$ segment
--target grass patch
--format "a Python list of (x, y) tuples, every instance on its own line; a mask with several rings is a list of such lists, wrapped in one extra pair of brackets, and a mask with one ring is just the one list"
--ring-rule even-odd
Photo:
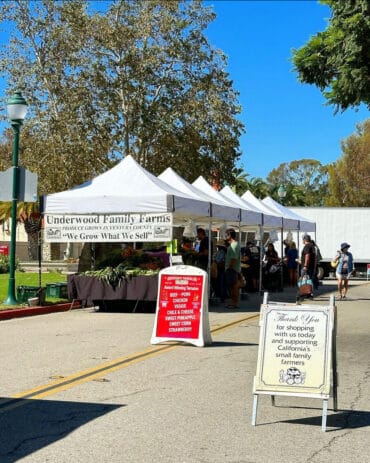
[[(16, 294), (17, 296), (17, 286), (39, 286), (39, 274), (36, 272), (22, 272), (16, 271), (15, 278)], [(4, 310), (18, 307), (26, 305), (21, 303), (14, 306), (4, 305), (3, 302), (7, 297), (8, 289), (9, 274), (0, 274), (0, 310)], [(67, 275), (62, 274), (58, 272), (46, 272), (41, 274), (41, 286), (46, 288), (46, 284), (55, 283), (61, 283), (67, 281)], [(67, 300), (65, 299), (47, 297), (46, 301), (51, 304), (59, 302), (64, 302)]]

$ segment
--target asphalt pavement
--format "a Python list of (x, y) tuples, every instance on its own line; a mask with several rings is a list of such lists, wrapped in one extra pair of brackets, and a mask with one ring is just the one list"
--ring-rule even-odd
[[(259, 311), (262, 300), (261, 294), (251, 294), (241, 301), (241, 308), (231, 311), (216, 302), (208, 308), (213, 341), (211, 346), (200, 348), (185, 343), (149, 345), (155, 316), (151, 313), (98, 312), (92, 308), (70, 310), (31, 317), (4, 319), (0, 322), (0, 349), (2, 354), (0, 416), (0, 463), (23, 462), (86, 463), (90, 461), (120, 463), (255, 463), (296, 461), (310, 463), (367, 461), (370, 419), (370, 283), (352, 280), (347, 301), (337, 301), (338, 323), (337, 348), (339, 382), (338, 393), (338, 411), (334, 412), (330, 399), (326, 433), (321, 431), (322, 403), (318, 398), (276, 397), (276, 406), (272, 406), (270, 396), (260, 397), (257, 426), (252, 426), (253, 380), (256, 371), (259, 337)], [(331, 295), (336, 293), (336, 282), (328, 280), (321, 286), (309, 304), (328, 306)], [(269, 294), (269, 300), (279, 302), (295, 302), (296, 290), (287, 288), (284, 292)]]

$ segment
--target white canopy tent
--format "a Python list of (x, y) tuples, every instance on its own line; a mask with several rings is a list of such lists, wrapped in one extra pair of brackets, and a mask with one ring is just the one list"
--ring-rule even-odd
[[(283, 216), (283, 218), (290, 219), (297, 222), (296, 229), (306, 232), (315, 232), (316, 228), (316, 224), (308, 219), (303, 217), (286, 207), (277, 202), (270, 197), (266, 197), (261, 201), (269, 207), (278, 213), (281, 213)], [(285, 227), (285, 223), (283, 228), (289, 228)]]
[(271, 209), (267, 205), (257, 198), (248, 190), (248, 191), (243, 194), (241, 198), (254, 206), (263, 212), (263, 227), (275, 227), (282, 228), (283, 223), (283, 219), (281, 214), (279, 214)]
[(199, 200), (205, 201), (209, 203), (211, 212), (210, 217), (214, 224), (218, 225), (222, 222), (229, 220), (239, 219), (240, 214), (239, 209), (235, 210), (235, 205), (232, 209), (229, 203), (227, 204), (199, 189), (185, 180), (171, 168), (168, 168), (158, 176), (158, 178), (180, 191), (189, 196)]
[(240, 206), (234, 203), (223, 196), (216, 190), (200, 175), (192, 184), (196, 188), (204, 193), (209, 197), (212, 198), (212, 216), (216, 217), (221, 214), (221, 209), (223, 212), (227, 211), (227, 215), (228, 216), (224, 215), (225, 220), (226, 220), (230, 223), (236, 224), (240, 223), (241, 219), (241, 213)]
[(241, 207), (242, 211), (242, 220), (243, 224), (256, 225), (262, 225), (263, 221), (263, 212), (259, 209), (254, 206), (241, 198), (228, 186), (225, 186), (220, 192), (223, 196), (232, 201)]
[(277, 214), (282, 216), (283, 221), (281, 226), (285, 229), (294, 230), (298, 230), (299, 228), (299, 220), (298, 220), (292, 216), (286, 208), (280, 208), (275, 205), (279, 203), (277, 203), (269, 197), (268, 197), (261, 201), (264, 204)]
[(95, 214), (108, 213), (113, 214), (117, 213), (164, 212), (169, 212), (173, 214), (174, 224), (182, 224), (190, 217), (194, 219), (206, 219), (210, 217), (210, 206), (209, 201), (205, 201), (178, 190), (151, 174), (137, 163), (132, 156), (127, 156), (121, 162), (111, 169), (91, 180), (71, 190), (46, 195), (44, 211), (47, 214)]

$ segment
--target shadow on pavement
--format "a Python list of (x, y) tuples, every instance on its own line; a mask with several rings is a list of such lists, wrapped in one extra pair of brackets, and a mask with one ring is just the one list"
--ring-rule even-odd
[(83, 425), (123, 406), (110, 404), (54, 401), (50, 400), (39, 400), (0, 398), (0, 463), (13, 463), (63, 438)]
[[(352, 429), (370, 426), (370, 411), (345, 410), (340, 410), (327, 415), (327, 427), (335, 428), (337, 429), (327, 430), (328, 432), (332, 431), (344, 429)], [(297, 424), (301, 424), (317, 426), (321, 426), (322, 418), (322, 414), (317, 416), (304, 418), (284, 420), (279, 422)]]
[[(337, 412), (331, 411), (328, 412), (326, 426), (326, 432), (331, 432), (346, 429), (352, 429), (370, 426), (370, 411), (344, 410), (338, 410)], [(257, 422), (257, 426), (266, 426), (279, 423), (283, 423), (298, 424), (316, 426), (321, 429), (322, 421), (322, 414), (312, 417), (282, 420), (267, 422)], [(308, 410), (312, 410), (312, 408), (304, 407), (290, 407), (286, 406), (282, 407), (279, 408), (305, 408)], [(335, 428), (333, 429), (327, 429), (329, 428)]]
[(213, 341), (211, 345), (207, 346), (207, 348), (217, 347), (238, 346), (256, 346), (259, 344), (253, 343), (247, 343), (237, 342), (219, 341)]

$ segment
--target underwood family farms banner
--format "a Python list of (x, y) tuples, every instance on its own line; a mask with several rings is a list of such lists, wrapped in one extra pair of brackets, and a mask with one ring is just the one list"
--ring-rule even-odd
[(91, 214), (87, 215), (65, 214), (46, 214), (44, 222), (45, 226), (45, 242), (133, 242), (137, 241), (144, 242), (160, 242), (172, 240), (172, 213), (124, 213), (122, 214)]

